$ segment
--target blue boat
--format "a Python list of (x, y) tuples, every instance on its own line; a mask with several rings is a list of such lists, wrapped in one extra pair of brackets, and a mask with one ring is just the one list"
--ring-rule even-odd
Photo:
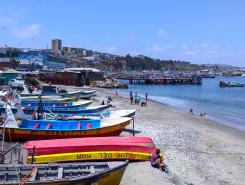
[[(7, 106), (6, 110), (7, 114), (5, 122), (4, 127), (5, 137), (9, 139), (10, 138), (13, 140), (26, 140), (55, 139), (66, 138), (87, 137), (91, 137), (118, 136), (123, 130), (126, 126), (130, 124), (132, 118), (124, 117), (108, 119), (92, 119), (68, 120), (30, 120), (26, 119), (25, 115), (20, 111), (22, 117), (18, 124), (9, 106)], [(1, 129), (3, 126), (0, 126)]]
[[(100, 106), (95, 106), (79, 108), (58, 108), (48, 107), (50, 108), (44, 107), (42, 108), (42, 112), (48, 113), (52, 112), (53, 113), (71, 114), (73, 115), (89, 113), (96, 113), (101, 112), (109, 108), (109, 105), (102, 105)], [(37, 110), (36, 109), (35, 107), (26, 107), (28, 108), (24, 108), (23, 110), (25, 114), (34, 114), (32, 113)]]
[[(57, 108), (74, 108), (85, 107), (91, 104), (93, 102), (90, 100), (85, 101), (71, 102), (46, 102), (42, 100), (42, 105), (43, 107), (54, 108), (54, 107)], [(21, 106), (26, 108), (30, 108), (34, 109), (41, 103), (37, 101), (29, 101), (31, 100), (27, 101), (23, 100), (21, 102)]]

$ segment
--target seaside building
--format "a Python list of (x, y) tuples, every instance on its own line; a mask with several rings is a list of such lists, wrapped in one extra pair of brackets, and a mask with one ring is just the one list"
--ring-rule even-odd
[(51, 44), (53, 52), (54, 51), (61, 51), (62, 49), (62, 40), (60, 39), (53, 39), (52, 41), (51, 39)]
[(104, 73), (96, 69), (92, 68), (66, 68), (63, 70), (56, 71), (50, 70), (43, 70), (39, 72), (39, 80), (48, 83), (56, 84), (61, 85), (70, 85), (77, 86), (90, 85), (91, 82), (99, 80), (104, 80)]

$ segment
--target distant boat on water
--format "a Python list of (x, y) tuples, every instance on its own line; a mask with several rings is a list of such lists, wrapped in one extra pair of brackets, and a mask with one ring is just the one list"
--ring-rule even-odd
[(245, 84), (238, 83), (232, 82), (227, 82), (227, 83), (223, 81), (220, 81), (219, 86), (222, 87), (245, 87)]
[(213, 74), (201, 74), (200, 77), (203, 78), (215, 78), (215, 75)]

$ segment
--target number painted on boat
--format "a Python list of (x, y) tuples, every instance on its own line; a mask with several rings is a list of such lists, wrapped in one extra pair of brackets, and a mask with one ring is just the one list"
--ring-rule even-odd
[(102, 158), (103, 159), (112, 158), (113, 154), (108, 152), (103, 152), (105, 153), (99, 153), (101, 159)]
[[(54, 162), (73, 161), (77, 161), (96, 160), (109, 160), (113, 159), (118, 160), (122, 159), (135, 160), (150, 160), (151, 156), (152, 155), (148, 153), (132, 152), (113, 151), (109, 152), (103, 151), (98, 151), (96, 152), (85, 152), (67, 153), (55, 154), (43, 155), (35, 156), (35, 163), (41, 163)], [(30, 156), (27, 158), (29, 159), (32, 157)]]

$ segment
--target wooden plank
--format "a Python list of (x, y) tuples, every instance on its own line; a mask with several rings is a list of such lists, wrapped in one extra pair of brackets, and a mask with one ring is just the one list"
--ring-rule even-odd
[(58, 169), (58, 179), (62, 179), (63, 177), (63, 169), (64, 168), (60, 167)]

